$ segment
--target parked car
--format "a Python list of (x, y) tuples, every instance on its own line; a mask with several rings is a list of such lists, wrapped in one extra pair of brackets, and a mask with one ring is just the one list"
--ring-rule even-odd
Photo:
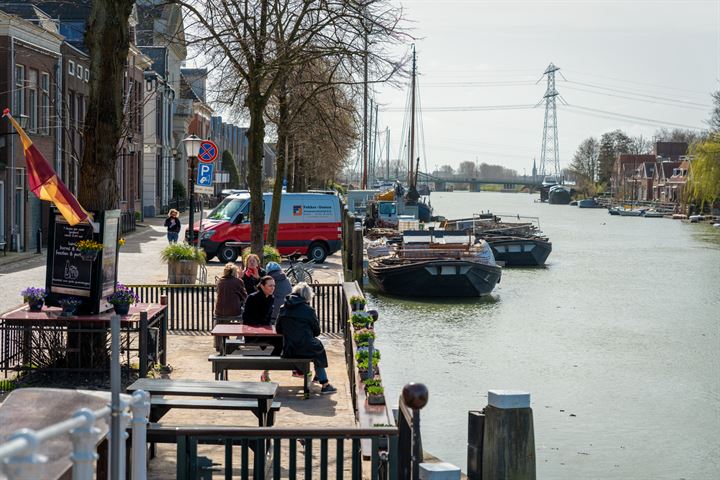
[[(341, 249), (341, 212), (339, 198), (334, 194), (308, 193), (282, 193), (278, 232), (278, 249), (282, 255), (300, 253), (317, 263), (323, 263), (327, 256)], [(225, 262), (235, 261), (243, 248), (250, 245), (250, 193), (242, 193), (228, 196), (208, 214), (207, 219), (203, 220), (203, 231), (199, 242), (208, 259), (217, 256), (220, 261)], [(265, 217), (265, 236), (267, 231), (272, 199), (272, 193), (263, 193)], [(195, 238), (200, 227), (199, 222), (194, 225)]]

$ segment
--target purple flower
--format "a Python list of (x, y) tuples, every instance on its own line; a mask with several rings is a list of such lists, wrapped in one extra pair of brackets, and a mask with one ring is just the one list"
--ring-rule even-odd
[(116, 283), (116, 291), (107, 297), (106, 298), (108, 302), (114, 305), (132, 304), (140, 301), (139, 296), (132, 290), (120, 283)]
[(25, 302), (45, 300), (43, 299), (47, 296), (45, 289), (41, 288), (33, 287), (28, 287), (20, 292)]

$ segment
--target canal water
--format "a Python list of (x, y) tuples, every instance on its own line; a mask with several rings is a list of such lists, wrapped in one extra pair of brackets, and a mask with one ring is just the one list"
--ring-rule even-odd
[(484, 210), (540, 217), (541, 226), (554, 245), (545, 269), (506, 269), (490, 300), (409, 301), (368, 292), (370, 306), (381, 310), (376, 346), (382, 351), (381, 367), (388, 401), (395, 405), (403, 384), (409, 381), (423, 382), (429, 387), (430, 401), (422, 412), (423, 447), (429, 452), (466, 470), (467, 411), (483, 409), (489, 389), (514, 389), (530, 391), (534, 418), (538, 479), (720, 479), (720, 231), (709, 225), (685, 224), (676, 220), (610, 216), (606, 210), (534, 203), (537, 195), (455, 192), (431, 194), (435, 212), (448, 218), (467, 217)]

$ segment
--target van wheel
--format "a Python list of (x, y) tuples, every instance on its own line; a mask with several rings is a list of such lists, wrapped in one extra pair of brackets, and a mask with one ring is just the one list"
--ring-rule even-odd
[(319, 264), (324, 262), (327, 257), (328, 253), (328, 249), (323, 243), (319, 242), (315, 242), (310, 245), (307, 254), (307, 258)]
[(229, 246), (223, 244), (217, 252), (217, 256), (220, 261), (226, 263), (230, 262), (234, 262), (238, 257), (239, 253), (237, 248)]

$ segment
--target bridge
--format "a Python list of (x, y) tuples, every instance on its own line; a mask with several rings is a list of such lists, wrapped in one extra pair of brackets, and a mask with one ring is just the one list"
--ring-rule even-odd
[(455, 176), (448, 178), (439, 177), (423, 172), (418, 172), (418, 178), (420, 182), (433, 183), (436, 191), (445, 191), (447, 184), (468, 184), (470, 191), (480, 191), (480, 185), (501, 185), (504, 189), (511, 190), (518, 186), (529, 188), (531, 190), (538, 190), (542, 185), (542, 178), (530, 176), (519, 176), (511, 178), (497, 179), (499, 178), (461, 177)]

